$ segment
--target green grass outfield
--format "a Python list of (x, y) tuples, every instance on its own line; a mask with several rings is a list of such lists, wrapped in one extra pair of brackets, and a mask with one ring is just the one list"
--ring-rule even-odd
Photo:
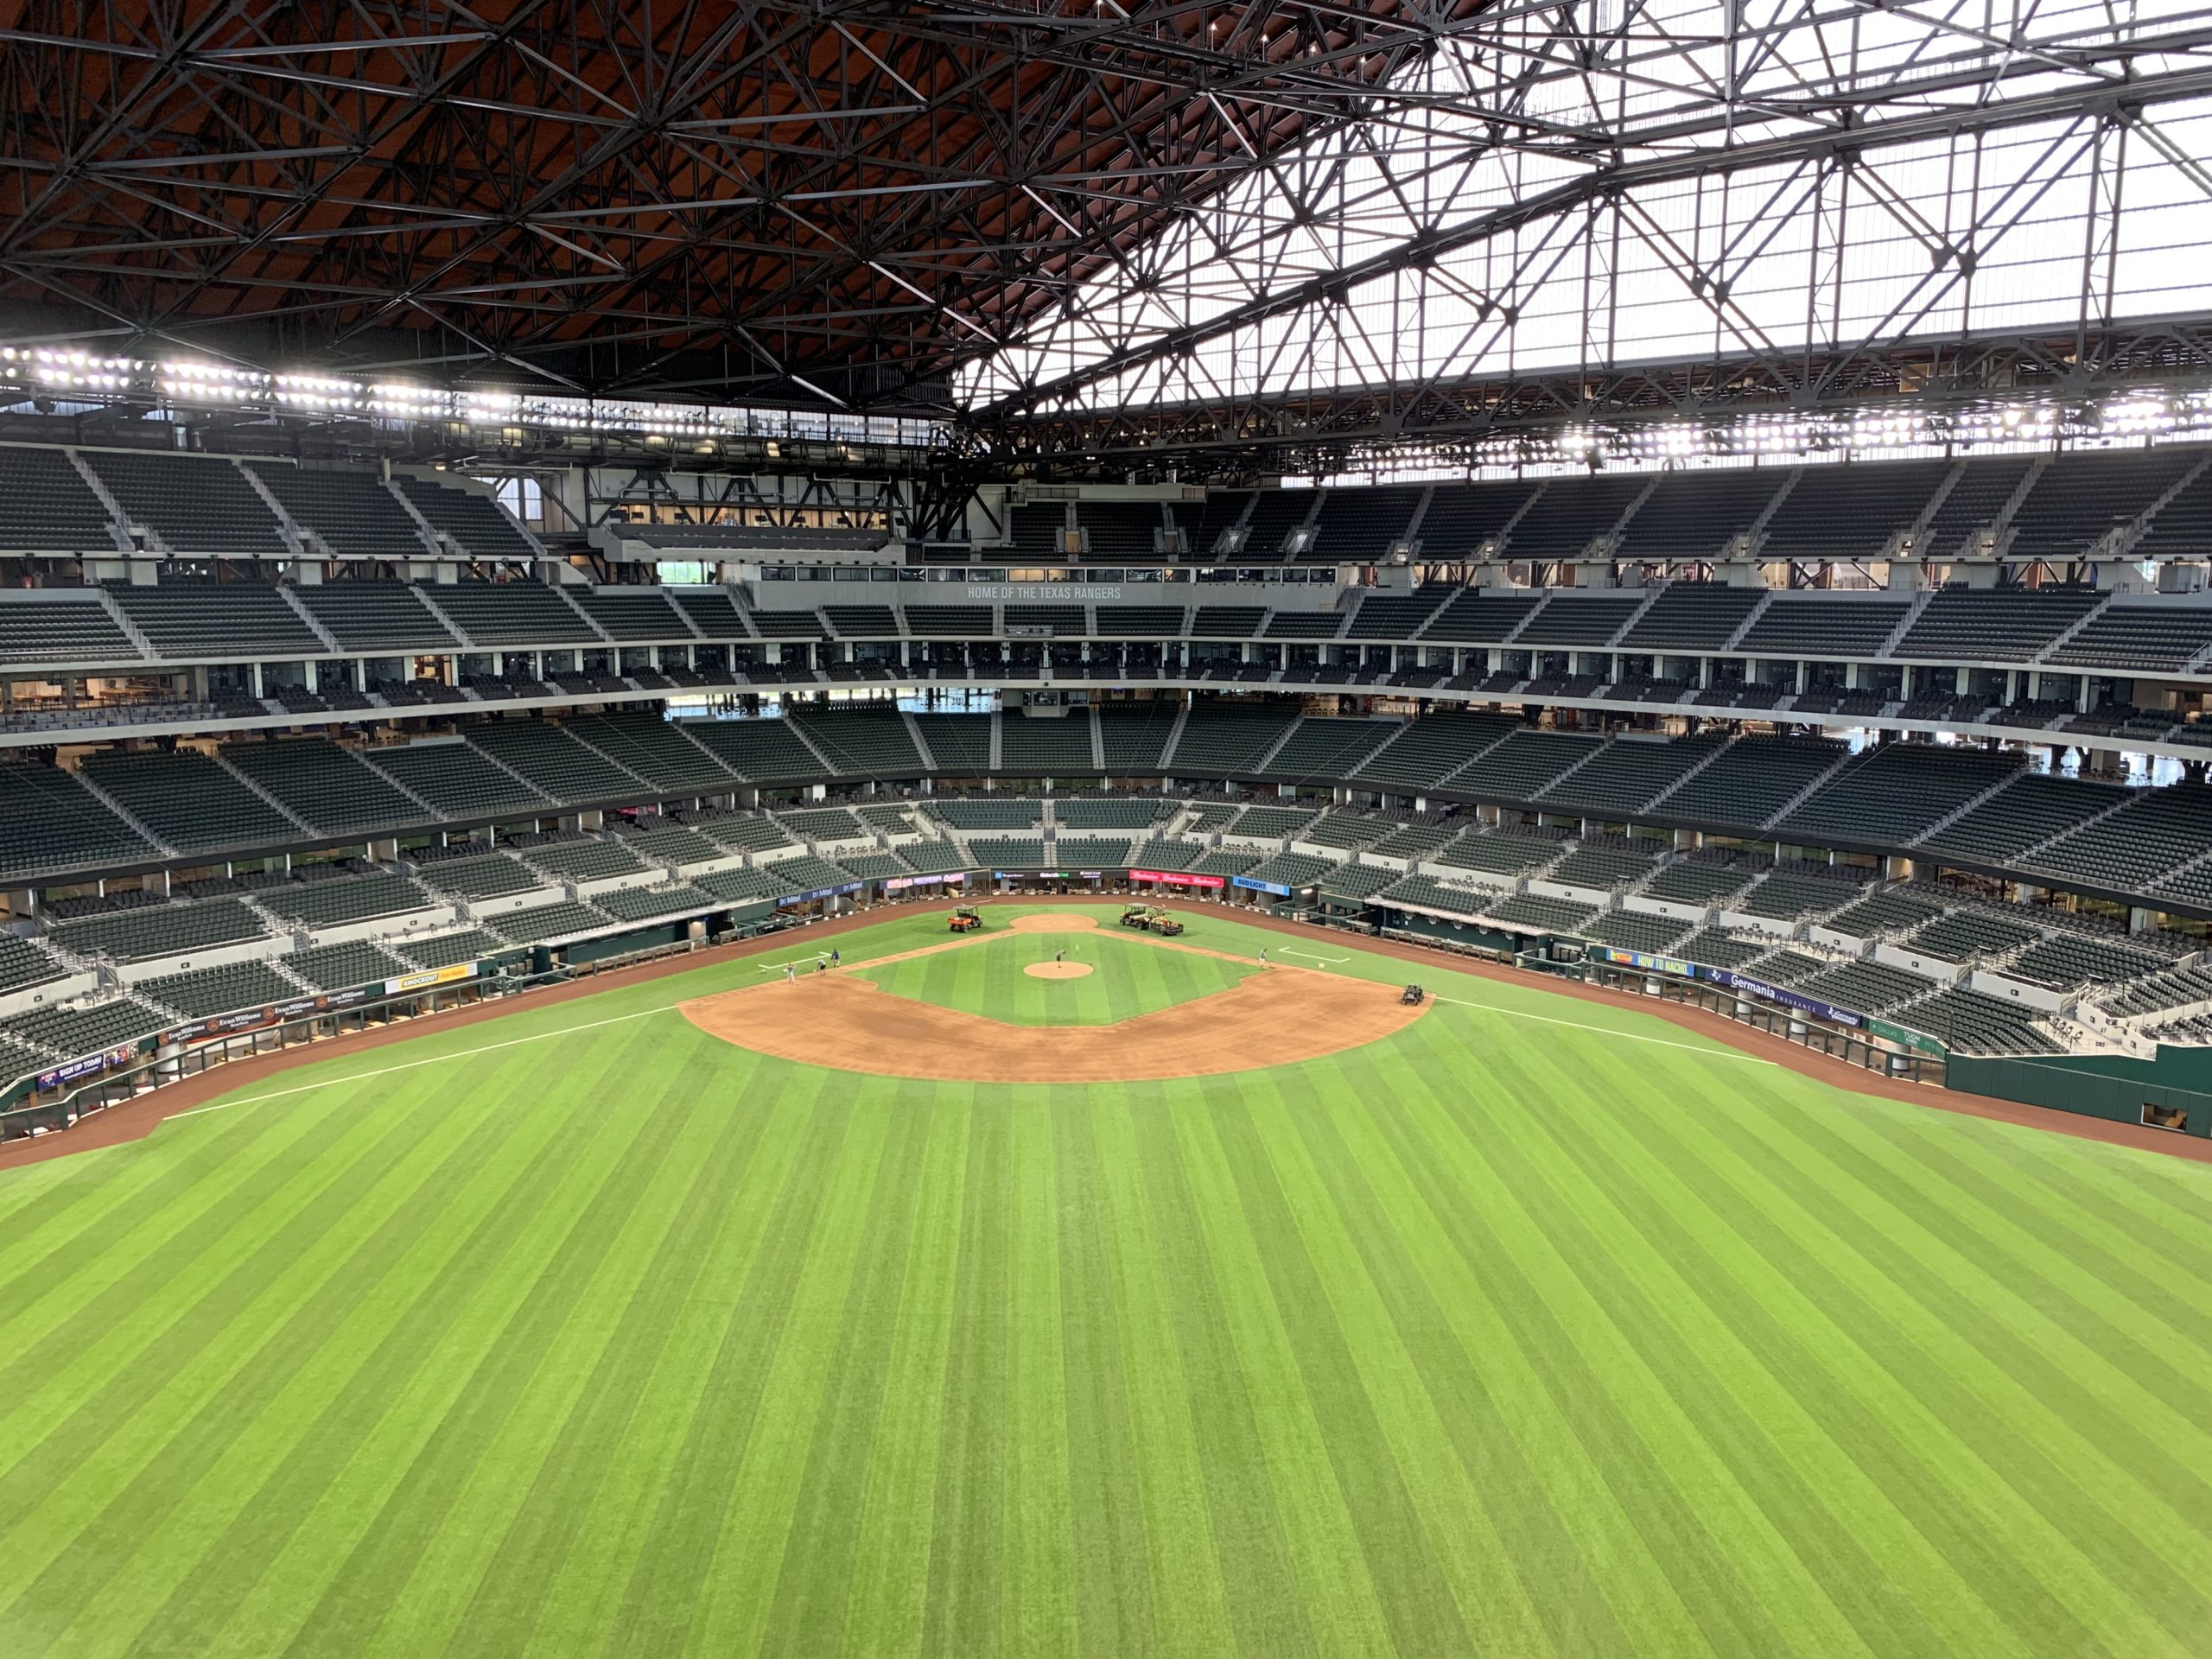
[[(888, 992), (1012, 1024), (1027, 1026), (1112, 1024), (1229, 989), (1256, 969), (1191, 951), (1161, 948), (1143, 936), (1102, 930), (1088, 933), (1003, 932), (960, 947), (861, 971)], [(1086, 977), (1054, 981), (1032, 977), (1024, 970), (1031, 964), (1051, 962), (1059, 953), (1095, 970)], [(1111, 913), (1101, 913), (1101, 922), (1111, 925)]]
[[(0, 1656), (1670, 1656), (2133, 1659), (2212, 1654), (2212, 1168), (1831, 1090), (1643, 1014), (1422, 966), (1417, 976), (1450, 1001), (1396, 1037), (1319, 1063), (1177, 1084), (1014, 1088), (878, 1080), (760, 1059), (695, 1033), (668, 1005), (760, 976), (774, 955), (629, 987), (289, 1071), (134, 1144), (0, 1174)], [(1244, 952), (1287, 944), (1390, 982), (1407, 965), (1246, 930), (1202, 908), (1191, 942)], [(942, 938), (939, 913), (839, 938), (847, 961)]]

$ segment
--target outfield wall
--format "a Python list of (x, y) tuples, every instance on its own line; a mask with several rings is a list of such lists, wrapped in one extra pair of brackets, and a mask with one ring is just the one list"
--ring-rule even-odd
[(2113, 1055), (2065, 1055), (1977, 1058), (1953, 1053), (1948, 1061), (1948, 1084), (1962, 1091), (2131, 1124), (2143, 1124), (2145, 1105), (2187, 1113), (2185, 1133), (2201, 1138), (2212, 1137), (2212, 1051), (2159, 1046), (2153, 1060)]

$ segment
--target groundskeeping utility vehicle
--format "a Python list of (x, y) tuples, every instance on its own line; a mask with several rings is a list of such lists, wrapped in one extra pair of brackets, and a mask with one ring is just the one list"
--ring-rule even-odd
[(983, 925), (978, 912), (971, 908), (961, 907), (953, 912), (948, 921), (948, 931), (954, 933), (963, 933), (979, 929)]
[(1120, 918), (1122, 926), (1150, 931), (1165, 937), (1179, 936), (1185, 931), (1184, 925), (1169, 912), (1149, 906), (1139, 904), (1126, 906)]

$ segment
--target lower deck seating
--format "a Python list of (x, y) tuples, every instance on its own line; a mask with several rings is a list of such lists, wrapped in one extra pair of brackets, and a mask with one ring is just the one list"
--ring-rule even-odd
[(260, 1007), (298, 995), (298, 987), (264, 963), (247, 961), (143, 981), (135, 988), (142, 995), (190, 1018), (205, 1018), (218, 1014)]

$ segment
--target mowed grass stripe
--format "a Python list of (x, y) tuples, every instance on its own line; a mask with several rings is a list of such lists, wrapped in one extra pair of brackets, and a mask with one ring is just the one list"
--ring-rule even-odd
[(926, 1105), (918, 1104), (891, 1116), (831, 1359), (825, 1366), (788, 1534), (771, 1601), (756, 1584), (753, 1593), (768, 1605), (758, 1648), (766, 1655), (836, 1649), (839, 1643), (855, 1571), (857, 1535), (850, 1520), (865, 1495), (910, 1249), (931, 1134), (943, 1132)]
[[(359, 1649), (368, 1655), (415, 1656), (447, 1650), (500, 1542), (619, 1322), (619, 1312), (637, 1293), (715, 1135), (704, 1114), (647, 1110), (628, 1100), (609, 1115), (629, 1139), (611, 1151), (609, 1173), (552, 1251), (482, 1363), (479, 1365), (356, 1559), (355, 1573), (402, 1586), (386, 1603), (397, 1603)], [(644, 1079), (655, 1077), (653, 1058), (632, 1035), (623, 1045), (611, 1075)], [(518, 1646), (524, 1628), (499, 1632), (493, 1645), (505, 1651)]]
[(760, 1146), (772, 1114), (738, 1110), (710, 1052), (702, 1046), (688, 1052), (672, 1084), (683, 1100), (685, 1138), (677, 1154), (683, 1185), (680, 1205), (650, 1255), (640, 1255), (641, 1270), (630, 1296), (603, 1312), (610, 1328), (549, 1449), (532, 1471), (530, 1489), (517, 1500), (445, 1650), (454, 1655), (525, 1652), (554, 1599), (548, 1589), (606, 1577), (611, 1565), (605, 1560), (571, 1560), (569, 1553), (597, 1495), (616, 1468), (613, 1456), (691, 1289), (694, 1274), (714, 1244), (735, 1187)]
[(1093, 1144), (1102, 1244), (1113, 1275), (1123, 1374), (1128, 1389), (1139, 1489), (1145, 1506), (1155, 1617), (1164, 1651), (1175, 1654), (1223, 1654), (1235, 1649), (1235, 1636), (1206, 1498), (1200, 1451), (1190, 1402), (1191, 1380), (1185, 1376), (1173, 1329), (1173, 1306), (1188, 1287), (1167, 1281), (1137, 1155), (1133, 1098), (1150, 1096), (1141, 1087), (1096, 1090), (1084, 1116)]
[[(200, 1567), (209, 1539), (220, 1534), (281, 1456), (296, 1422), (275, 1403), (307, 1372), (376, 1281), (360, 1259), (376, 1239), (395, 1240), (410, 1228), (398, 1217), (416, 1205), (439, 1203), (461, 1189), (469, 1172), (433, 1138), (408, 1135), (388, 1116), (374, 1153), (346, 1169), (344, 1182), (302, 1190), (309, 1203), (259, 1251), (254, 1265), (272, 1276), (262, 1294), (245, 1306), (217, 1306), (206, 1298), (192, 1311), (218, 1334), (201, 1352), (175, 1366), (156, 1343), (129, 1369), (149, 1370), (156, 1391), (128, 1419), (105, 1418), (103, 1455), (118, 1458), (109, 1478), (73, 1479), (67, 1489), (75, 1500), (103, 1504), (78, 1532), (49, 1510), (31, 1520), (32, 1536), (46, 1542), (9, 1552), (19, 1571), (44, 1548), (63, 1546), (36, 1592), (41, 1599), (80, 1610), (67, 1629), (70, 1645), (103, 1652), (126, 1644), (156, 1619), (175, 1590)], [(109, 1389), (85, 1404), (86, 1410), (102, 1412)], [(128, 1468), (119, 1459), (127, 1452), (141, 1460)], [(85, 1535), (97, 1536), (98, 1548), (81, 1548)]]
[(604, 1652), (645, 1656), (686, 1650), (708, 1608), (704, 1592), (720, 1541), (721, 1528), (754, 1427), (756, 1412), (815, 1237), (816, 1222), (830, 1193), (855, 1113), (828, 1074), (792, 1071), (789, 1103), (804, 1118), (801, 1139), (772, 1204), (766, 1229), (743, 1266), (741, 1283), (717, 1302), (720, 1331), (709, 1363), (701, 1365), (696, 1354), (667, 1409), (687, 1426), (680, 1449), (664, 1473), (652, 1526), (643, 1539), (615, 1559), (632, 1564), (630, 1581), (605, 1643)]
[(1495, 1628), (1531, 1630), (1534, 1618), (1518, 1605), (1463, 1480), (1433, 1454), (1442, 1437), (1427, 1434), (1415, 1456), (1402, 1438), (1428, 1430), (1420, 1404), (1392, 1370), (1383, 1313), (1342, 1250), (1335, 1218), (1316, 1198), (1309, 1171), (1278, 1166), (1264, 1130), (1274, 1121), (1274, 1102), (1256, 1104), (1241, 1096), (1214, 1111), (1215, 1125), (1236, 1175), (1241, 1205), (1254, 1230), (1276, 1305), (1286, 1315), (1300, 1376), (1325, 1437), (1338, 1486), (1362, 1540), (1367, 1568), (1399, 1649), (1408, 1653), (1469, 1651)]
[[(626, 1128), (619, 1114), (605, 1113), (555, 1146), (511, 1187), (471, 1241), (484, 1269), (448, 1317), (437, 1313), (397, 1327), (384, 1344), (401, 1370), (379, 1418), (345, 1460), (343, 1471), (293, 1533), (253, 1594), (282, 1593), (286, 1641), (310, 1652), (352, 1645), (357, 1652), (389, 1611), (430, 1524), (422, 1517), (441, 1512), (467, 1460), (440, 1456), (481, 1398), (467, 1392), (488, 1363), (496, 1369), (512, 1326), (568, 1234), (611, 1178)], [(569, 1079), (580, 1104), (598, 1095), (608, 1073)], [(247, 1650), (252, 1639), (246, 1629), (232, 1624), (215, 1646)]]
[[(1675, 1178), (1675, 1191), (1646, 1212), (1672, 1252), (1697, 1263), (1707, 1296), (1724, 1295), (1738, 1281), (1771, 1318), (1789, 1323), (1791, 1342), (1819, 1356), (1830, 1379), (1838, 1428), (1866, 1459), (1882, 1457), (1901, 1488), (1897, 1501), (1984, 1590), (1992, 1605), (2021, 1631), (2056, 1630), (2082, 1653), (2102, 1652), (2101, 1632), (2136, 1622), (2120, 1610), (2103, 1577), (2013, 1484), (2031, 1473), (2012, 1452), (2032, 1457), (2028, 1448), (1997, 1445), (1944, 1369), (1905, 1344), (1891, 1321), (1875, 1318), (1834, 1281), (1835, 1260), (1767, 1225), (1751, 1193), (1725, 1185), (1702, 1206), (1689, 1196), (1701, 1180), (1716, 1179), (1700, 1160), (1647, 1140), (1639, 1148), (1647, 1154), (1622, 1173), (1643, 1179)], [(1818, 1401), (1824, 1392), (1816, 1378), (1800, 1376), (1799, 1396)], [(1629, 1119), (1631, 1135), (1645, 1126)]]
[(955, 1288), (965, 1227), (972, 1096), (955, 1085), (911, 1084), (899, 1090), (900, 1109), (929, 1113), (931, 1130), (924, 1151), (897, 1319), (889, 1332), (884, 1377), (862, 1497), (849, 1516), (855, 1566), (843, 1610), (842, 1650), (857, 1655), (918, 1652), (926, 1611), (950, 1349), (957, 1313)]
[(577, 1100), (568, 1114), (487, 1115), (480, 1134), (456, 1141), (434, 1181), (442, 1225), (425, 1230), (404, 1211), (359, 1247), (341, 1272), (359, 1277), (362, 1294), (331, 1330), (302, 1333), (315, 1344), (310, 1358), (281, 1388), (255, 1401), (251, 1424), (236, 1446), (238, 1478), (224, 1524), (181, 1536), (201, 1546), (198, 1558), (181, 1569), (165, 1604), (144, 1624), (138, 1644), (156, 1650), (175, 1637), (191, 1652), (219, 1652), (225, 1627), (243, 1618), (238, 1648), (266, 1636), (256, 1611), (278, 1605), (289, 1619), (302, 1616), (312, 1598), (293, 1594), (292, 1569), (315, 1570), (312, 1546), (289, 1558), (297, 1534), (330, 1497), (420, 1363), (409, 1338), (449, 1328), (462, 1316), (471, 1288), (493, 1266), (486, 1249), (503, 1227), (518, 1224), (524, 1210), (517, 1189), (556, 1161), (562, 1133), (587, 1121), (589, 1107)]
[[(1947, 1571), (1913, 1534), (1905, 1518), (1866, 1485), (1849, 1453), (1805, 1417), (1720, 1309), (1676, 1269), (1669, 1242), (1646, 1230), (1639, 1211), (1598, 1167), (1604, 1139), (1538, 1112), (1517, 1111), (1487, 1117), (1482, 1146), (1518, 1191), (1585, 1292), (1665, 1388), (1702, 1451), (1726, 1471), (1727, 1487), (1696, 1483), (1727, 1548), (1747, 1563), (1763, 1559), (1779, 1590), (1774, 1614), (1802, 1652), (1894, 1655), (1949, 1653), (1952, 1643), (1913, 1602), (1907, 1588)], [(1952, 1617), (1961, 1633), (1987, 1621), (1987, 1610), (1969, 1605)], [(1582, 1236), (1605, 1240), (1603, 1249), (1576, 1248)], [(1715, 1500), (1732, 1491), (1733, 1504)]]
[[(1270, 1472), (1224, 1307), (1224, 1297), (1265, 1296), (1264, 1279), (1222, 1287), (1205, 1242), (1171, 1111), (1159, 1089), (1131, 1089), (1130, 1126), (1159, 1266), (1166, 1283), (1179, 1287), (1169, 1304), (1206, 1506), (1207, 1529), (1214, 1542), (1224, 1597), (1239, 1653), (1291, 1659), (1318, 1652), (1290, 1556)], [(1316, 1598), (1330, 1593), (1325, 1585), (1309, 1590)]]
[[(1095, 931), (1071, 932), (1003, 932), (953, 948), (855, 970), (891, 995), (922, 1001), (1009, 1024), (1038, 1027), (1116, 1023), (1230, 988), (1253, 970), (1248, 964), (1163, 945), (1140, 935)], [(1069, 964), (1092, 969), (1084, 976), (1055, 979), (1034, 977), (1026, 969), (1064, 957)]]
[(1111, 1226), (1091, 1120), (1092, 1105), (1107, 1090), (1055, 1092), (1054, 1173), (1059, 1220), (1058, 1254), (1061, 1264), (1062, 1345), (1069, 1433), (1066, 1449), (1077, 1558), (1085, 1565), (1075, 1585), (1079, 1649), (1085, 1659), (1144, 1659), (1176, 1650), (1175, 1631), (1160, 1628), (1153, 1589), (1157, 1541), (1151, 1536), (1132, 1397), (1133, 1380), (1124, 1366), (1122, 1325), (1130, 1315), (1118, 1297), (1109, 1235)]
[(999, 1649), (1020, 1659), (1074, 1659), (1077, 1649), (1075, 1580), (1090, 1567), (1077, 1554), (1067, 1452), (1068, 1415), (1061, 1333), (1065, 1317), (1060, 1294), (1056, 1134), (1061, 1116), (1053, 1090), (1019, 1090), (1009, 1109), (1013, 1180), (1009, 1219), (1006, 1448), (1001, 1497), (1004, 1518)]
[[(2031, 1314), (2024, 1337), (2005, 1327), (2013, 1299), (1999, 1280), (1925, 1236), (1905, 1212), (1878, 1214), (1861, 1226), (1848, 1211), (1857, 1189), (1815, 1219), (1793, 1199), (1745, 1177), (1716, 1137), (1713, 1145), (1688, 1145), (1680, 1164), (1719, 1188), (1713, 1205), (1738, 1220), (1752, 1209), (1820, 1256), (1839, 1293), (1870, 1309), (1881, 1296), (1891, 1341), (1912, 1344), (1916, 1355), (1943, 1355), (1940, 1386), (1921, 1380), (1916, 1391), (1965, 1446), (1998, 1471), (2109, 1580), (2145, 1609), (2176, 1605), (2183, 1629), (2206, 1629), (2212, 1610), (2186, 1577), (2212, 1566), (2212, 1554), (2186, 1510), (2170, 1508), (2154, 1446), (2076, 1388), (2074, 1377), (2046, 1357), (2072, 1345)], [(2184, 1475), (2178, 1502), (2202, 1513), (2207, 1495), (2201, 1484)], [(1682, 1213), (1681, 1194), (1669, 1192), (1660, 1201), (1670, 1214)], [(2078, 1419), (2058, 1408), (2070, 1399), (2088, 1410)], [(2193, 1435), (2171, 1444), (2167, 1469)], [(1808, 1140), (1825, 1138), (1823, 1125), (1806, 1123)], [(1946, 1267), (1967, 1284), (1961, 1290), (1940, 1276)], [(2094, 1366), (2093, 1355), (2073, 1354), (2076, 1365)]]
[(1212, 1291), (1256, 1440), (1256, 1458), (1268, 1477), (1274, 1509), (1309, 1641), (1317, 1652), (1330, 1656), (1383, 1656), (1395, 1651), (1389, 1625), (1329, 1458), (1326, 1440), (1301, 1377), (1255, 1236), (1247, 1219), (1215, 1122), (1217, 1113), (1243, 1106), (1234, 1084), (1217, 1078), (1208, 1084), (1205, 1110), (1178, 1110), (1160, 1115), (1176, 1137), (1195, 1220), (1204, 1234)]
[[(670, 1572), (672, 1594), (686, 1594), (692, 1562), (647, 1554), (677, 1484), (696, 1473), (686, 1454), (699, 1432), (703, 1389), (731, 1338), (731, 1320), (771, 1227), (787, 1221), (795, 1166), (810, 1150), (818, 1153), (810, 1079), (779, 1064), (749, 1062), (739, 1089), (716, 1091), (716, 1104), (759, 1125), (753, 1139), (711, 1172), (716, 1179), (702, 1195), (701, 1249), (677, 1258), (667, 1290), (652, 1293), (658, 1306), (646, 1315), (655, 1345), (620, 1366), (613, 1381), (628, 1388), (619, 1411), (598, 1415), (600, 1460), (582, 1459), (556, 1491), (578, 1507), (578, 1517), (556, 1573), (521, 1581), (535, 1590), (540, 1608), (525, 1654), (597, 1655), (627, 1631), (625, 1611), (646, 1567)], [(701, 1501), (700, 1514), (718, 1517), (726, 1489)], [(667, 1614), (689, 1619), (689, 1604)]]

